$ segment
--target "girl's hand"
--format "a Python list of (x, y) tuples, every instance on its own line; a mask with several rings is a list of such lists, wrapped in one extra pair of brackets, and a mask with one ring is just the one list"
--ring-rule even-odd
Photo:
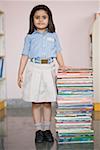
[(70, 66), (65, 66), (65, 68), (66, 72), (71, 69), (73, 68)]
[(71, 69), (73, 68), (70, 66), (59, 66), (58, 72), (66, 72)]
[(65, 66), (59, 66), (58, 71), (59, 72), (65, 72), (66, 68)]
[(18, 75), (18, 80), (17, 81), (19, 88), (22, 88), (23, 79), (23, 75)]

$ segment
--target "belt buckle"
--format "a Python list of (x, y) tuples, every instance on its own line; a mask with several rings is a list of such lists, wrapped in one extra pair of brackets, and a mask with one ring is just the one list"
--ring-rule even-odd
[(48, 59), (41, 59), (41, 64), (48, 64)]

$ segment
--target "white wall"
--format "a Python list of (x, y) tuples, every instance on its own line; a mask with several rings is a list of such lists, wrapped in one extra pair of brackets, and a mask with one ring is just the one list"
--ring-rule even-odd
[[(98, 3), (97, 1), (63, 1), (64, 2), (58, 1), (53, 1), (49, 2), (44, 2), (43, 4), (47, 4), (52, 11), (54, 20), (56, 26), (57, 32), (59, 36), (60, 42), (62, 46), (62, 53), (64, 57), (65, 63), (67, 65), (69, 65), (75, 67), (89, 67), (90, 63), (90, 58), (89, 33), (90, 33), (94, 17), (94, 13), (97, 11)], [(18, 88), (17, 83), (17, 74), (20, 57), (21, 52), (23, 47), (24, 38), (26, 34), (28, 31), (29, 19), (29, 15), (31, 10), (36, 4), (40, 4), (42, 2), (22, 1), (0, 1), (0, 9), (5, 12), (5, 22), (6, 42), (6, 52), (7, 70), (6, 68), (7, 74), (7, 98), (20, 98), (21, 96), (21, 90)]]

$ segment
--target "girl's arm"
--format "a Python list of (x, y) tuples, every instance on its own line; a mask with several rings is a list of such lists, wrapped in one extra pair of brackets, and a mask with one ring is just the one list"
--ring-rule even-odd
[(57, 61), (59, 65), (59, 70), (64, 71), (65, 71), (65, 67), (63, 57), (60, 51), (59, 53), (58, 51), (57, 56)]
[(20, 61), (20, 63), (18, 73), (18, 78), (17, 83), (18, 81), (18, 85), (21, 89), (22, 86), (23, 78), (23, 73), (28, 60), (28, 56), (22, 55)]

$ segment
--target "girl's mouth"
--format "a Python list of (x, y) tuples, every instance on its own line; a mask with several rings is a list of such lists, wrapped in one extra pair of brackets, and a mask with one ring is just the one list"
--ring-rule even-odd
[(38, 23), (38, 25), (44, 25), (44, 23)]

